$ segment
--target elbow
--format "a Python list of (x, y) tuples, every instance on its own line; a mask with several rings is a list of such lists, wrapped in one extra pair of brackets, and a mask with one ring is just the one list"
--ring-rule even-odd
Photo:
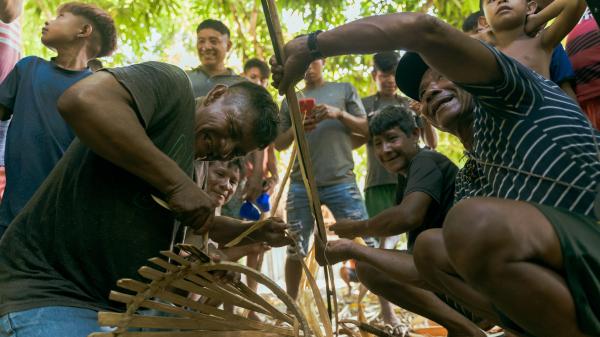
[(85, 93), (75, 85), (64, 92), (59, 98), (57, 104), (57, 108), (59, 112), (65, 121), (70, 124), (77, 116), (82, 116), (82, 112), (90, 96), (91, 95)]
[(412, 19), (411, 25), (413, 32), (420, 32), (417, 34), (409, 34), (410, 38), (408, 49), (415, 52), (420, 52), (426, 49), (435, 43), (439, 43), (440, 40), (447, 40), (445, 37), (447, 30), (446, 24), (437, 18), (427, 14), (421, 13), (412, 13), (411, 21)]
[(8, 8), (1, 12), (0, 13), (0, 20), (5, 23), (8, 24), (14, 21), (19, 17), (21, 13), (21, 9), (19, 8)]
[(405, 226), (406, 232), (408, 232), (416, 229), (419, 227), (423, 224), (423, 219), (415, 216), (409, 216), (405, 217)]

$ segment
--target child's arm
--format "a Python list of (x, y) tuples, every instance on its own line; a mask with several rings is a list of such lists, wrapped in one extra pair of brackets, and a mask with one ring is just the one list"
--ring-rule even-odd
[(539, 13), (528, 16), (525, 31), (529, 34), (534, 32), (549, 21), (556, 18), (554, 22), (548, 27), (540, 32), (542, 47), (550, 52), (561, 42), (577, 23), (585, 11), (586, 5), (585, 0), (555, 0)]
[(22, 9), (23, 0), (0, 0), (0, 19), (5, 23), (9, 23), (13, 21), (21, 15)]

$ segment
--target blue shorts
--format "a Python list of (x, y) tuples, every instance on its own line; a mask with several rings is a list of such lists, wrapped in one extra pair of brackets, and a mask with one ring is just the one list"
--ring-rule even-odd
[[(336, 219), (341, 219), (364, 220), (368, 218), (363, 198), (356, 183), (341, 183), (335, 185), (320, 187), (318, 189), (319, 197), (322, 205), (326, 205), (333, 214)], [(293, 228), (297, 228), (297, 233), (299, 237), (300, 251), (304, 257), (308, 250), (310, 239), (314, 230), (315, 223), (309, 203), (307, 194), (303, 184), (291, 183), (288, 191), (286, 208), (287, 212), (287, 221)], [(288, 256), (297, 256), (295, 249), (292, 247), (288, 247)], [(365, 241), (371, 246), (377, 245), (372, 238), (365, 238)]]

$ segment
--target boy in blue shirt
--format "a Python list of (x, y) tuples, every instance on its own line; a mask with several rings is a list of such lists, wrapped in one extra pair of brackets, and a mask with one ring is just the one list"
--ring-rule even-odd
[(42, 30), (41, 40), (44, 45), (57, 51), (57, 56), (48, 61), (34, 56), (27, 57), (18, 62), (13, 70), (0, 86), (0, 119), (5, 120), (13, 117), (7, 133), (5, 161), (7, 180), (6, 190), (0, 208), (0, 236), (32, 196), (62, 156), (74, 137), (73, 132), (57, 111), (56, 104), (62, 93), (72, 85), (92, 73), (87, 66), (88, 61), (95, 58), (110, 55), (116, 47), (116, 30), (113, 20), (108, 13), (94, 5), (75, 3), (66, 3), (59, 7), (56, 18), (46, 23)]

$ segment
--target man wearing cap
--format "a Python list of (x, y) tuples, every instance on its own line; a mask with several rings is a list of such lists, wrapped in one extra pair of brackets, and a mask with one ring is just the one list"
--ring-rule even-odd
[[(534, 336), (583, 336), (600, 334), (600, 248), (600, 230), (594, 208), (600, 174), (600, 161), (597, 148), (598, 138), (579, 108), (558, 87), (497, 50), (469, 37), (434, 17), (417, 13), (399, 13), (362, 19), (320, 34), (314, 34), (294, 40), (286, 45), (284, 67), (276, 65), (273, 69), (276, 82), (281, 92), (296, 81), (312, 58), (352, 53), (369, 53), (382, 50), (407, 49), (419, 54), (427, 66), (405, 68), (397, 82), (404, 92), (424, 104), (423, 113), (433, 124), (449, 130), (461, 130), (465, 104), (473, 104), (473, 141), (468, 154), (475, 166), (469, 180), (468, 199), (461, 201), (449, 211), (442, 230), (438, 230), (438, 245), (428, 244), (435, 235), (420, 234), (414, 249), (418, 268), (424, 269), (418, 262), (422, 244), (425, 253), (443, 249), (447, 255), (446, 268), (427, 273), (429, 283), (464, 303), (474, 299), (487, 305), (477, 308), (475, 314), (500, 317), (504, 324)], [(356, 40), (365, 41), (357, 46)]]

